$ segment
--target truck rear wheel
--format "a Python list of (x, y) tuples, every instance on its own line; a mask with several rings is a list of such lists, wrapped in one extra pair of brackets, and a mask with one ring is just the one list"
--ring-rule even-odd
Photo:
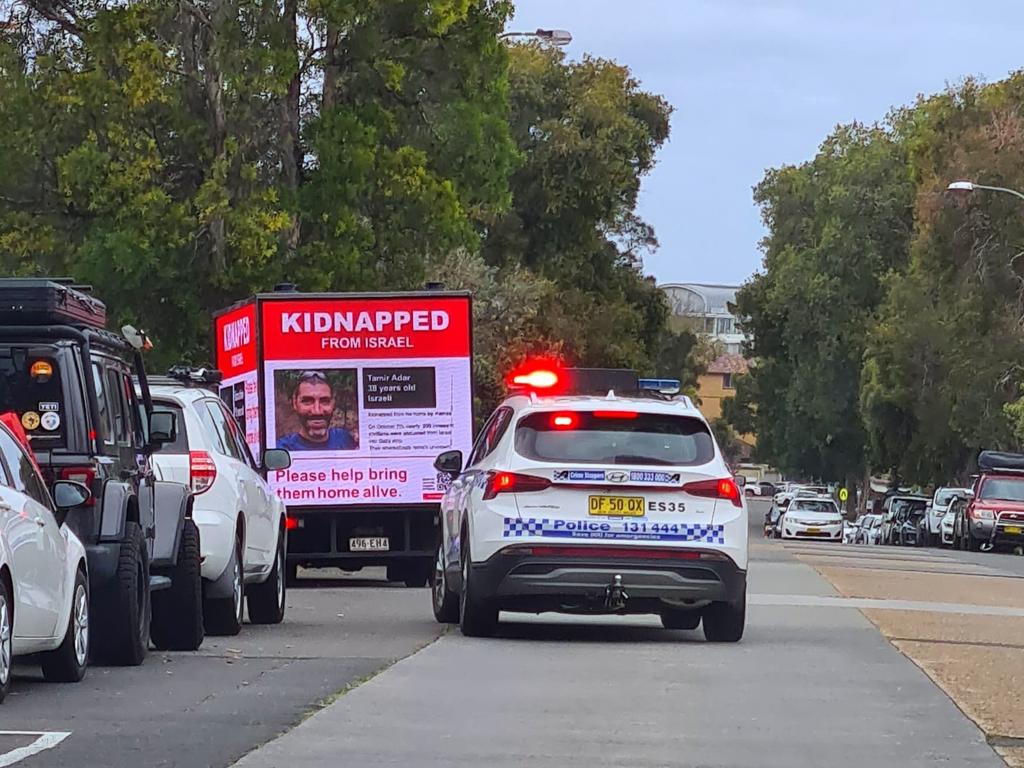
[(93, 613), (100, 618), (93, 626), (98, 630), (95, 645), (98, 659), (111, 664), (126, 666), (139, 666), (147, 655), (151, 618), (148, 555), (141, 525), (128, 520), (119, 549), (118, 562), (112, 583), (96, 595)]
[(153, 644), (158, 650), (195, 651), (201, 646), (205, 635), (203, 611), (200, 542), (198, 527), (191, 519), (185, 519), (176, 565), (171, 572), (172, 584), (170, 588), (156, 592), (153, 596), (153, 615), (151, 631)]

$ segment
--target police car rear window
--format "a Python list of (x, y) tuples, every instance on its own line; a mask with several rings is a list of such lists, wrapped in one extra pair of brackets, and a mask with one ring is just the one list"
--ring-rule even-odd
[(65, 411), (61, 374), (56, 355), (36, 354), (36, 350), (24, 347), (0, 347), (0, 412), (15, 412), (36, 451), (65, 446)]
[(699, 420), (683, 416), (643, 413), (611, 417), (592, 412), (575, 411), (564, 413), (553, 411), (532, 413), (523, 417), (516, 426), (515, 449), (518, 454), (532, 460), (555, 463), (618, 464), (664, 466), (694, 466), (708, 463), (714, 456), (714, 443), (707, 426)]

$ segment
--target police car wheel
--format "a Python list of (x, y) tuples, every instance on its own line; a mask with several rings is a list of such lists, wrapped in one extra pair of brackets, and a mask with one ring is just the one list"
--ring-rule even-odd
[(701, 610), (695, 609), (662, 608), (660, 615), (661, 621), (664, 628), (670, 630), (693, 630), (697, 628), (701, 621)]
[(459, 596), (450, 590), (444, 564), (440, 542), (437, 548), (434, 571), (431, 578), (432, 598), (433, 610), (436, 621), (443, 624), (452, 624), (459, 623), (460, 611)]
[(462, 588), (460, 594), (460, 628), (463, 635), (470, 637), (489, 637), (495, 634), (498, 623), (498, 608), (492, 600), (478, 594), (479, 587), (475, 585), (471, 566), (471, 558), (468, 539), (463, 543), (462, 552)]
[(730, 602), (714, 602), (705, 608), (702, 615), (704, 636), (708, 642), (737, 642), (742, 638), (745, 626), (746, 588), (744, 584), (742, 592), (736, 601)]

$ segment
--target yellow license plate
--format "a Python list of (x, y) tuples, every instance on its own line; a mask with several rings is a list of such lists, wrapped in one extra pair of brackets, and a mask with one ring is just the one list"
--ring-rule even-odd
[(821, 529), (817, 527), (808, 527), (806, 530), (807, 533), (820, 533)]
[(1018, 535), (1022, 533), (1022, 528), (1018, 526), (1006, 526), (1004, 529), (1005, 533), (1009, 534)]
[(589, 496), (589, 515), (595, 515), (640, 517), (645, 515), (645, 499), (641, 497), (603, 496)]

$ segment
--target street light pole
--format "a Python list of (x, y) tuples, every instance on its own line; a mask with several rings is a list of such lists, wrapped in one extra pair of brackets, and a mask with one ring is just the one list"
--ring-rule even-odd
[(532, 32), (507, 32), (499, 35), (497, 39), (506, 39), (518, 37), (534, 38), (547, 43), (557, 46), (564, 46), (569, 44), (572, 40), (572, 36), (570, 32), (566, 30), (556, 29), (539, 29)]
[(1008, 188), (978, 184), (970, 181), (961, 180), (950, 183), (947, 188), (947, 191), (956, 192), (971, 192), (976, 190), (980, 190), (1000, 192), (1010, 194), (1024, 200), (1024, 193)]

